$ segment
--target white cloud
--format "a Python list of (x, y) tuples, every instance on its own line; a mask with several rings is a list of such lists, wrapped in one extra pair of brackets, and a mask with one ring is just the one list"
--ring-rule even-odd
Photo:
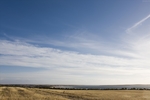
[[(81, 83), (79, 84), (83, 84), (85, 83), (80, 80), (84, 80), (86, 81), (90, 78), (92, 80), (98, 80), (100, 76), (101, 78), (97, 84), (100, 84), (101, 79), (102, 80), (106, 80), (102, 84), (107, 83), (111, 76), (114, 80), (116, 76), (121, 76), (116, 80), (121, 80), (121, 77), (134, 76), (137, 78), (135, 75), (141, 76), (144, 72), (146, 74), (144, 75), (149, 75), (149, 64), (150, 66), (149, 58), (141, 58), (143, 59), (137, 58), (127, 58), (115, 56), (98, 55), (86, 54), (81, 54), (76, 52), (66, 51), (55, 49), (48, 47), (41, 47), (22, 42), (13, 42), (4, 40), (0, 40), (0, 54), (2, 54), (0, 57), (0, 65), (13, 66), (33, 67), (38, 68), (38, 67), (47, 69), (47, 71), (34, 72), (30, 73), (29, 72), (12, 74), (13, 73), (7, 74), (1, 74), (1, 78), (5, 79), (6, 78), (15, 78), (22, 80), (20, 79), (35, 80), (38, 76), (38, 79), (34, 82), (39, 82), (43, 80), (48, 83), (53, 83), (58, 82), (63, 84), (68, 83), (75, 82), (74, 80), (76, 80), (76, 84)], [(93, 82), (89, 82), (89, 84), (94, 84)], [(50, 81), (46, 80), (48, 79), (53, 79)], [(64, 79), (68, 79), (69, 80), (64, 80)], [(93, 79), (91, 78), (94, 77)]]
[[(38, 67), (43, 67), (47, 68), (52, 67), (65, 67), (88, 68), (98, 68), (102, 66), (106, 66), (111, 67), (113, 66), (118, 67), (129, 66), (133, 66), (134, 68), (134, 64), (130, 63), (128, 63), (132, 61), (133, 63), (137, 61), (137, 59), (130, 59), (121, 57), (113, 56), (98, 55), (86, 54), (81, 54), (76, 52), (64, 51), (56, 49), (45, 47), (40, 47), (25, 43), (19, 42), (2, 41), (4, 40), (0, 41), (0, 54), (2, 54), (0, 57), (0, 64), (3, 65), (10, 65), (19, 66)], [(141, 65), (140, 63), (139, 65)]]

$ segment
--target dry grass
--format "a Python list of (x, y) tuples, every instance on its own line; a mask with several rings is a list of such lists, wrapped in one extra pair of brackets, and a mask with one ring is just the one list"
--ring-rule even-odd
[(150, 91), (148, 90), (61, 90), (45, 89), (29, 88), (11, 87), (0, 87), (0, 100), (150, 100)]

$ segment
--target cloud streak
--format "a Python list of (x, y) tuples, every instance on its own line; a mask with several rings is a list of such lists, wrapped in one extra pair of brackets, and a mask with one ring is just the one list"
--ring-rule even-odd
[[(1, 42), (0, 53), (2, 54), (1, 57), (1, 64), (7, 64), (12, 63), (9, 65), (17, 65), (22, 66), (20, 65), (35, 67), (48, 67), (49, 65), (52, 66), (52, 65), (54, 66), (75, 67), (79, 67), (83, 66), (87, 64), (91, 65), (95, 64), (95, 66), (99, 65), (100, 64), (105, 65), (109, 65), (106, 63), (110, 62), (112, 66), (113, 64), (118, 66), (119, 61), (116, 60), (114, 61), (113, 62), (114, 57), (108, 56), (95, 55), (87, 54), (81, 54), (76, 52), (64, 51), (56, 49), (45, 47), (39, 47), (25, 43), (18, 42), (2, 41)], [(107, 59), (109, 59), (110, 60), (106, 62)], [(121, 58), (117, 60), (121, 60), (120, 61), (122, 60)], [(8, 61), (9, 60), (11, 61)], [(25, 63), (27, 64), (24, 64)]]
[(150, 14), (144, 18), (136, 23), (131, 27), (126, 30), (127, 33), (133, 32), (131, 31), (140, 25), (148, 19), (150, 18)]
[[(80, 68), (99, 68), (102, 66), (111, 67), (115, 66), (116, 67), (131, 66), (135, 65), (128, 62), (136, 62), (136, 60), (135, 59), (131, 59), (120, 57), (114, 56), (98, 55), (86, 54), (82, 54), (77, 52), (58, 50), (60, 49), (56, 49), (49, 47), (41, 47), (32, 45), (27, 43), (19, 42), (12, 42), (8, 41), (4, 40), (6, 41), (0, 41), (0, 46), (1, 44), (0, 50), (0, 54), (2, 54), (0, 57), (0, 64), (3, 65), (10, 65), (19, 66), (38, 67), (43, 67), (47, 68), (56, 67), (62, 67), (73, 68), (71, 67)], [(139, 65), (141, 65), (140, 62)]]

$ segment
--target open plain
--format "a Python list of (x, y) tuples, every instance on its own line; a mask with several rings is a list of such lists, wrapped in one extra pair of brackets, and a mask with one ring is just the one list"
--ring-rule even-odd
[(66, 90), (48, 89), (31, 88), (13, 87), (0, 87), (0, 100), (150, 100), (150, 91), (148, 90)]

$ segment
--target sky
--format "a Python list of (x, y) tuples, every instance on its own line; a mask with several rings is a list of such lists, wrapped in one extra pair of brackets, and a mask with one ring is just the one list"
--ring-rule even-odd
[(150, 70), (150, 5), (150, 0), (12, 0), (0, 0), (0, 84), (53, 84), (76, 85), (106, 85), (129, 84), (149, 84)]

